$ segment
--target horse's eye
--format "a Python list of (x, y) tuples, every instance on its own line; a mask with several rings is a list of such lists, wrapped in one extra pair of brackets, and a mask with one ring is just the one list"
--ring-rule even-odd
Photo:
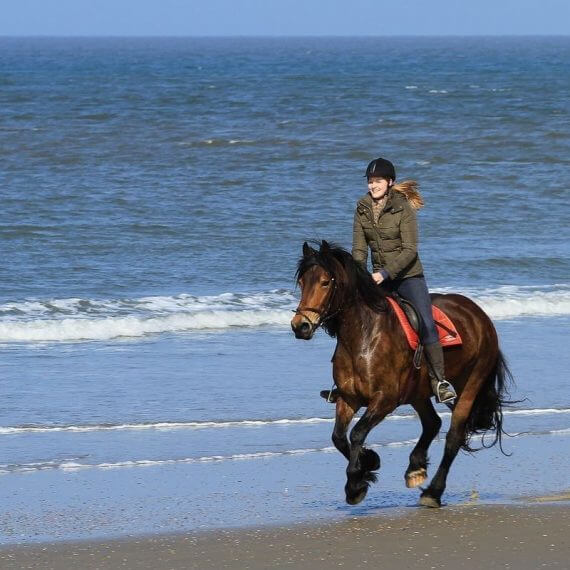
[(324, 281), (320, 284), (324, 287), (328, 287), (330, 284), (330, 280), (325, 280), (327, 281)]

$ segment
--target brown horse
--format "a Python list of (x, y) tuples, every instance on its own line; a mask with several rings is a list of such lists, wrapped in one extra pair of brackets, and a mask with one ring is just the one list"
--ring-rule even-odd
[[(305, 242), (295, 277), (301, 289), (301, 300), (290, 324), (297, 338), (310, 340), (319, 326), (338, 340), (332, 361), (336, 403), (336, 420), (332, 437), (334, 445), (347, 458), (346, 502), (356, 505), (363, 500), (380, 464), (378, 453), (362, 446), (369, 432), (401, 404), (411, 404), (419, 415), (423, 433), (410, 455), (405, 480), (408, 487), (417, 487), (427, 479), (428, 448), (440, 429), (441, 421), (432, 404), (427, 368), (424, 363), (418, 373), (413, 367), (413, 355), (395, 315), (386, 300), (387, 291), (375, 284), (369, 273), (359, 267), (347, 251), (323, 241), (318, 252)], [(420, 505), (439, 508), (450, 467), (460, 448), (470, 451), (469, 438), (476, 433), (494, 432), (494, 439), (487, 448), (502, 440), (502, 408), (506, 403), (506, 380), (512, 378), (499, 348), (497, 334), (491, 320), (481, 308), (468, 298), (457, 294), (431, 294), (433, 302), (453, 320), (464, 344), (445, 349), (446, 378), (451, 378), (458, 395), (452, 414), (442, 462), (428, 487), (421, 493)], [(351, 431), (349, 443), (347, 433), (350, 422), (361, 407), (367, 408)]]

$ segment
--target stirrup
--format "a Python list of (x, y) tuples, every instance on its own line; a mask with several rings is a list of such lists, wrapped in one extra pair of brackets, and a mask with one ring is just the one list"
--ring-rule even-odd
[(320, 396), (325, 399), (327, 403), (336, 403), (339, 393), (338, 395), (338, 391), (334, 386), (329, 390), (323, 390), (320, 392)]
[[(444, 404), (451, 403), (457, 398), (457, 394), (451, 383), (445, 380), (441, 381), (438, 381), (436, 391), (436, 397), (438, 402)], [(440, 390), (442, 389), (452, 393), (453, 395), (446, 397), (448, 398), (442, 399), (440, 397)]]

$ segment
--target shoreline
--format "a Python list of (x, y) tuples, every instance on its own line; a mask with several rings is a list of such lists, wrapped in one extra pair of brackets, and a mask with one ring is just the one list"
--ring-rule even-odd
[(287, 525), (211, 530), (105, 540), (94, 540), (36, 544), (0, 547), (1, 568), (168, 568), (172, 569), (247, 568), (254, 570), (272, 567), (303, 568), (329, 568), (333, 566), (407, 568), (504, 568), (515, 567), (519, 570), (547, 567), (565, 568), (570, 555), (570, 506), (568, 491), (557, 494), (529, 499), (526, 504), (468, 504), (449, 506), (438, 509), (394, 509), (380, 515), (357, 516), (338, 522), (319, 521), (313, 524), (302, 523)]
[[(99, 469), (72, 471), (48, 470), (25, 474), (8, 474), (3, 477), (3, 501), (0, 513), (0, 550), (39, 545), (112, 543), (134, 537), (144, 540), (158, 536), (200, 535), (209, 532), (236, 532), (249, 529), (267, 529), (307, 524), (324, 525), (370, 517), (401, 517), (417, 511), (419, 490), (405, 488), (402, 478), (411, 446), (388, 446), (383, 449), (383, 465), (378, 483), (372, 487), (365, 502), (355, 507), (345, 505), (343, 489), (345, 478), (343, 458), (337, 453), (288, 454), (249, 460), (223, 461), (212, 463), (180, 463), (123, 469)], [(507, 459), (495, 448), (475, 456), (464, 454), (458, 459), (444, 496), (444, 510), (492, 505), (516, 508), (556, 501), (561, 504), (568, 500), (567, 460), (570, 440), (565, 433), (533, 437), (521, 437), (511, 440), (508, 449), (513, 455)], [(279, 429), (279, 437), (295, 440), (295, 428)], [(321, 441), (324, 437), (317, 425), (313, 434), (305, 433), (308, 440)], [(437, 441), (431, 457), (441, 457), (443, 441)], [(182, 444), (190, 446), (187, 437)]]

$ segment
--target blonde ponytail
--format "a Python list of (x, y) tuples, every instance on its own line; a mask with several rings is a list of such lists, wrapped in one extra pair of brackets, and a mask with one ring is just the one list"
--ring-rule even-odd
[(417, 181), (411, 180), (407, 180), (394, 184), (392, 187), (393, 190), (403, 194), (413, 208), (417, 210), (424, 206), (424, 202), (419, 192), (419, 185)]

